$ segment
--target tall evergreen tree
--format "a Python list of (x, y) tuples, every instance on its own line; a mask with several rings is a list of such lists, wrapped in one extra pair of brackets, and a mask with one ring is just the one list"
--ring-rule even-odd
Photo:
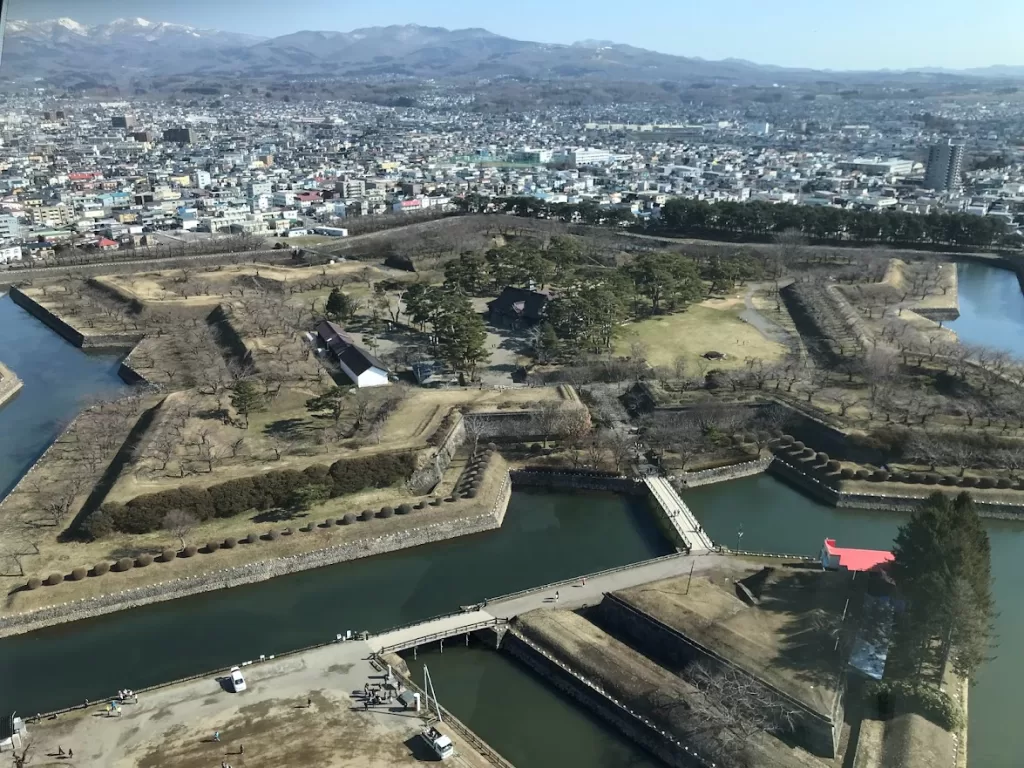
[(901, 620), (900, 635), (903, 653), (916, 653), (919, 671), (932, 642), (939, 641), (942, 662), (950, 660), (959, 674), (972, 679), (988, 655), (993, 611), (990, 543), (971, 497), (965, 491), (954, 500), (936, 491), (899, 531), (894, 546), (895, 559), (891, 572), (900, 590), (908, 601), (908, 608)]
[(248, 428), (250, 414), (265, 409), (265, 398), (251, 381), (243, 379), (234, 384), (230, 398), (231, 403), (235, 410), (245, 418), (244, 428)]
[(325, 308), (325, 313), (328, 319), (335, 321), (343, 321), (347, 320), (352, 316), (354, 309), (351, 299), (338, 288), (334, 287), (330, 293)]

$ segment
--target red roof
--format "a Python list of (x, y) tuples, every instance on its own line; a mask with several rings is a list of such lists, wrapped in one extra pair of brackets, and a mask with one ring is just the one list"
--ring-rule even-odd
[(824, 543), (824, 551), (840, 570), (859, 571), (868, 571), (873, 570), (884, 564), (894, 560), (894, 556), (890, 551), (846, 548), (837, 547), (834, 539), (826, 539)]
[(118, 242), (107, 238), (101, 238), (96, 245), (99, 247), (115, 247), (119, 246)]

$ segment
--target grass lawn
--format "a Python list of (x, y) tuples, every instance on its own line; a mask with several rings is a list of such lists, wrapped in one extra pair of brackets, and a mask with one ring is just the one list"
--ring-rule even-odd
[(719, 369), (742, 368), (747, 358), (760, 358), (767, 361), (779, 359), (786, 352), (783, 346), (767, 339), (755, 328), (741, 319), (742, 302), (729, 301), (723, 302), (712, 301), (692, 306), (680, 313), (655, 317), (624, 326), (614, 348), (616, 354), (625, 356), (629, 354), (631, 345), (637, 341), (647, 346), (647, 360), (653, 366), (671, 366), (677, 357), (684, 356), (691, 371), (698, 370), (697, 361), (707, 364), (700, 356), (709, 351), (717, 351), (727, 355), (726, 360), (714, 361), (711, 365)]

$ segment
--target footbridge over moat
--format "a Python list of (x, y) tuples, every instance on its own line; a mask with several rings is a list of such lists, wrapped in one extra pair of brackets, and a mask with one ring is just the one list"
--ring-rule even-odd
[(702, 554), (714, 549), (714, 543), (703, 529), (692, 512), (679, 496), (669, 481), (665, 478), (648, 476), (644, 481), (653, 499), (663, 512), (676, 537), (684, 543), (693, 554)]
[(395, 652), (438, 642), (443, 646), (444, 640), (461, 637), (483, 630), (493, 630), (500, 638), (508, 621), (519, 615), (541, 608), (575, 609), (599, 603), (605, 594), (665, 579), (703, 571), (721, 563), (728, 555), (694, 552), (690, 554), (678, 553), (553, 583), (511, 594), (488, 599), (482, 603), (457, 612), (376, 634), (367, 641), (374, 653)]

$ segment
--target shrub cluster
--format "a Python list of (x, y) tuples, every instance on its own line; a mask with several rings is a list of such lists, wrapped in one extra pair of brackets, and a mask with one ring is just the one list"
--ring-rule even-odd
[(180, 510), (191, 514), (201, 521), (216, 517), (228, 518), (249, 510), (263, 510), (287, 506), (296, 491), (314, 486), (327, 488), (331, 497), (348, 495), (367, 488), (383, 488), (408, 479), (414, 470), (415, 457), (410, 451), (339, 460), (329, 466), (314, 465), (302, 470), (278, 470), (259, 475), (226, 481), (208, 488), (183, 487), (137, 497), (125, 504), (109, 502), (88, 516), (82, 525), (81, 531), (91, 539), (101, 538), (114, 531), (133, 534), (140, 534), (158, 530), (167, 514), (173, 510)]
[(915, 713), (947, 730), (954, 730), (962, 727), (963, 715), (959, 707), (945, 692), (930, 686), (920, 686), (911, 681), (882, 681), (870, 683), (866, 689), (866, 694), (882, 716), (890, 717), (898, 713)]

